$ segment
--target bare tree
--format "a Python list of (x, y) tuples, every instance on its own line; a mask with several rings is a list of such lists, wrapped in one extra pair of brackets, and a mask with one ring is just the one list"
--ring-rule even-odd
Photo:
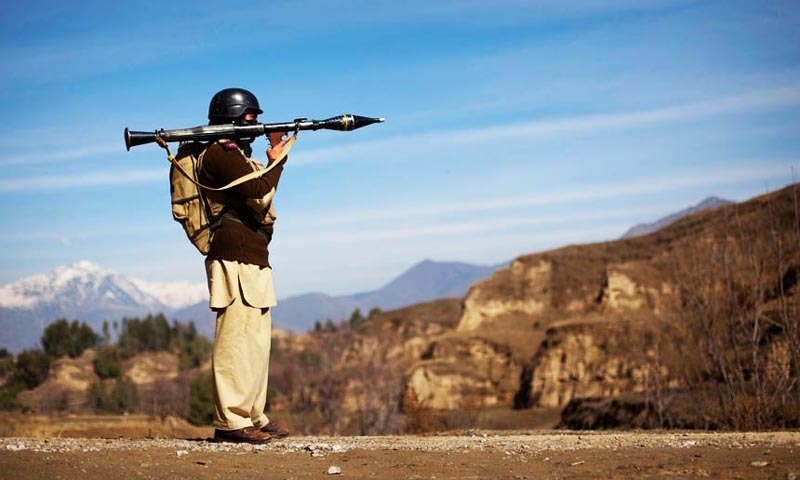
[(684, 370), (686, 382), (697, 389), (711, 388), (715, 399), (705, 407), (706, 414), (718, 426), (739, 429), (758, 429), (795, 426), (800, 422), (800, 395), (798, 377), (800, 354), (798, 350), (800, 313), (798, 309), (797, 275), (800, 249), (800, 235), (797, 224), (800, 220), (796, 188), (791, 228), (786, 228), (785, 212), (769, 203), (766, 213), (744, 220), (738, 209), (727, 209), (722, 234), (684, 245), (678, 256), (677, 275), (681, 298), (680, 325), (698, 348), (697, 354), (701, 367), (698, 371)]

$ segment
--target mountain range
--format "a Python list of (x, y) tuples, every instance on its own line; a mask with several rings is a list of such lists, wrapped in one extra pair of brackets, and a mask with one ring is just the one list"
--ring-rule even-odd
[(187, 305), (202, 301), (207, 295), (205, 285), (185, 282), (170, 283), (150, 283), (117, 274), (88, 261), (82, 261), (56, 268), (53, 272), (31, 276), (10, 284), (0, 287), (0, 347), (15, 351), (37, 345), (44, 327), (58, 318), (77, 319), (84, 321), (100, 333), (104, 319), (112, 322), (127, 317), (139, 316), (155, 312), (170, 312)]
[[(31, 276), (0, 288), (0, 346), (14, 352), (36, 346), (46, 325), (59, 318), (80, 319), (100, 333), (104, 321), (115, 322), (127, 317), (134, 317), (159, 312), (179, 321), (194, 321), (201, 334), (213, 338), (214, 314), (209, 310), (207, 288), (204, 283), (174, 282), (148, 282), (119, 275), (89, 261), (82, 261), (56, 268), (53, 272)], [(373, 308), (389, 309), (443, 297), (462, 297), (471, 284), (488, 276), (502, 266), (479, 266), (462, 263), (425, 260), (414, 266), (378, 290), (351, 295), (331, 296), (321, 293), (310, 293), (281, 299), (273, 314), (274, 325), (287, 330), (302, 331), (312, 327), (315, 321), (330, 319), (337, 321), (346, 318), (357, 308), (365, 312)]]
[[(45, 326), (59, 318), (80, 319), (100, 333), (104, 321), (117, 322), (124, 318), (162, 312), (170, 318), (185, 322), (193, 321), (202, 334), (213, 338), (214, 315), (208, 308), (206, 283), (172, 282), (148, 282), (119, 275), (88, 261), (57, 267), (52, 273), (35, 275), (0, 287), (0, 346), (13, 352), (37, 346)], [(297, 332), (309, 329), (318, 321), (346, 319), (357, 307), (365, 314), (373, 308), (387, 310), (445, 297), (463, 297), (475, 282), (487, 278), (506, 265), (482, 266), (463, 263), (426, 260), (415, 265), (377, 290), (349, 295), (331, 296), (317, 291), (280, 299), (273, 312), (273, 322), (276, 327)], [(649, 224), (640, 224), (630, 229), (623, 238), (639, 236), (659, 229), (689, 214), (732, 203), (715, 197), (710, 197), (696, 205)]]

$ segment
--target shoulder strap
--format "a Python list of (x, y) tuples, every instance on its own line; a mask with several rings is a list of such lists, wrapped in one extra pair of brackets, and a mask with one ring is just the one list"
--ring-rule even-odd
[(170, 149), (168, 144), (160, 137), (156, 135), (156, 140), (160, 146), (166, 150), (168, 159), (172, 165), (176, 167), (186, 178), (199, 187), (209, 190), (216, 191), (220, 191), (229, 189), (248, 181), (261, 176), (267, 173), (273, 169), (284, 160), (296, 141), (297, 136), (295, 133), (287, 142), (284, 147), (284, 150), (281, 156), (265, 168), (257, 170), (249, 174), (242, 176), (222, 187), (216, 188), (207, 186), (200, 183), (190, 174), (183, 169), (177, 161)]

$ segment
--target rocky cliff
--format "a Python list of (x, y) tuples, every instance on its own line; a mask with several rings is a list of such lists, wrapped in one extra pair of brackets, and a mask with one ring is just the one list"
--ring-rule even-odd
[[(715, 360), (699, 353), (711, 349), (708, 336), (703, 336), (704, 317), (740, 307), (745, 318), (751, 306), (764, 323), (754, 355), (766, 366), (764, 377), (789, 384), (798, 364), (797, 332), (791, 333), (776, 308), (796, 303), (796, 274), (800, 260), (795, 191), (792, 187), (745, 202), (691, 215), (649, 235), (603, 243), (571, 246), (518, 258), (488, 279), (474, 284), (461, 303), (454, 299), (427, 303), (377, 315), (358, 328), (298, 337), (313, 351), (339, 352), (325, 358), (329, 375), (343, 383), (337, 392), (347, 413), (363, 412), (381, 390), (384, 403), (412, 399), (418, 407), (441, 411), (496, 407), (563, 409), (578, 399), (626, 399), (617, 405), (657, 405), (665, 412), (667, 392), (675, 392), (698, 378), (716, 375), (710, 366)], [(757, 293), (751, 298), (742, 292), (731, 296), (728, 306), (717, 305), (724, 289)], [(632, 407), (622, 417), (653, 419)], [(698, 316), (693, 307), (715, 308)], [(757, 266), (755, 274), (746, 274), (751, 263)], [(720, 359), (728, 355), (721, 346)]]

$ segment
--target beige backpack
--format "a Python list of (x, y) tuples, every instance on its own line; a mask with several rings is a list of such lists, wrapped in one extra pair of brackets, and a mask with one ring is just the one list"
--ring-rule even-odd
[(291, 149), (296, 139), (296, 134), (289, 139), (284, 148), (283, 155), (267, 167), (241, 177), (220, 188), (209, 187), (199, 183), (198, 178), (199, 165), (208, 145), (195, 142), (180, 144), (177, 157), (173, 156), (166, 142), (157, 137), (158, 143), (167, 150), (168, 159), (172, 165), (170, 169), (170, 184), (172, 211), (174, 220), (180, 223), (190, 241), (202, 255), (207, 255), (210, 249), (211, 235), (211, 225), (208, 206), (203, 194), (203, 189), (219, 191), (226, 190), (267, 173), (282, 162)]

